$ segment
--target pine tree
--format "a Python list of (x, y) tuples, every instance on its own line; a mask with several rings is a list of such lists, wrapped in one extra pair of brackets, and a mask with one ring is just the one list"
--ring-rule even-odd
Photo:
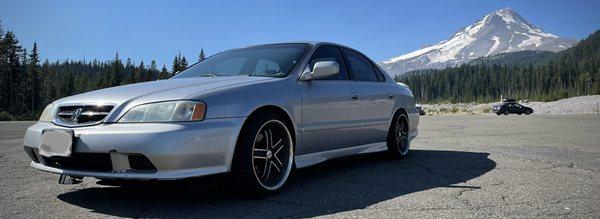
[(163, 66), (160, 73), (159, 74), (158, 79), (161, 80), (166, 79), (170, 77), (170, 75), (166, 67), (166, 65), (163, 65)]
[(132, 61), (131, 62), (131, 58), (127, 58), (123, 73), (124, 79), (121, 83), (122, 84), (129, 84), (137, 82), (135, 80), (136, 76), (134, 75), (135, 73), (135, 67)]
[(7, 54), (4, 37), (4, 30), (0, 21), (0, 112), (7, 110), (10, 103), (8, 95), (9, 83), (8, 84), (9, 75), (7, 69), (8, 62), (7, 58)]
[(27, 114), (29, 108), (28, 103), (29, 103), (28, 99), (28, 95), (30, 88), (27, 82), (29, 59), (27, 49), (23, 48), (19, 58), (19, 66), (16, 71), (14, 75), (14, 82), (13, 86), (14, 86), (13, 90), (15, 99), (14, 100), (12, 107), (10, 111), (14, 113), (22, 113)]
[(38, 50), (37, 43), (34, 42), (33, 48), (31, 53), (29, 57), (29, 60), (27, 72), (27, 77), (26, 81), (28, 91), (27, 95), (30, 102), (30, 109), (33, 113), (39, 108), (38, 103), (40, 96), (40, 82), (39, 78), (40, 72), (39, 63), (40, 63)]
[(138, 67), (134, 70), (135, 77), (135, 81), (134, 83), (145, 81), (146, 76), (145, 75), (146, 70), (145, 67), (143, 60)]
[(185, 56), (184, 55), (181, 59), (180, 66), (180, 70), (178, 71), (181, 71), (187, 68), (188, 66), (188, 62)]
[(19, 86), (19, 72), (21, 67), (20, 64), (20, 54), (22, 51), (22, 47), (17, 43), (19, 43), (12, 31), (8, 31), (5, 35), (3, 41), (3, 55), (6, 63), (4, 63), (4, 70), (7, 77), (5, 78), (7, 82), (3, 90), (3, 94), (5, 91), (8, 95), (7, 104), (3, 106), (5, 106), (5, 110), (14, 111), (15, 106), (16, 94), (18, 90)]
[(46, 105), (50, 103), (54, 100), (56, 96), (55, 91), (54, 75), (53, 70), (49, 61), (48, 62), (47, 58), (42, 66), (42, 74), (41, 78), (42, 82), (42, 93), (41, 95), (42, 103), (39, 108), (43, 108)]
[(150, 67), (147, 72), (146, 76), (145, 81), (152, 81), (157, 79), (158, 78), (159, 70), (157, 68), (157, 64), (155, 60), (152, 60), (150, 66)]
[(118, 53), (116, 53), (115, 57), (112, 63), (111, 64), (111, 69), (110, 71), (107, 75), (107, 80), (105, 86), (106, 87), (118, 86), (121, 82), (123, 79), (123, 73), (124, 67), (119, 57)]
[(200, 62), (205, 60), (206, 59), (205, 54), (203, 48), (202, 48), (200, 52), (198, 61)]
[(172, 68), (173, 74), (177, 74), (181, 69), (181, 56), (179, 52), (175, 57), (173, 61)]

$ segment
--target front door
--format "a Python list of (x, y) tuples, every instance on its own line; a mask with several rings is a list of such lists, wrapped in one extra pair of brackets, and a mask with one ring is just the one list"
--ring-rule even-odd
[(340, 67), (340, 73), (335, 77), (323, 79), (307, 81), (298, 81), (298, 85), (302, 100), (302, 116), (301, 129), (303, 137), (302, 147), (297, 150), (298, 155), (323, 151), (358, 145), (360, 139), (361, 117), (361, 107), (358, 101), (359, 94), (357, 92), (358, 89), (356, 83), (350, 79), (344, 60), (339, 48), (335, 46), (328, 45), (317, 48), (304, 72), (310, 72), (317, 61), (336, 61)]

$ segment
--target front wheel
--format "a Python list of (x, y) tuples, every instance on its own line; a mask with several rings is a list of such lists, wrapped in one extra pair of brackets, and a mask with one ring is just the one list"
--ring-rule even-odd
[(289, 129), (278, 115), (265, 114), (252, 117), (248, 124), (242, 132), (238, 141), (233, 162), (232, 171), (235, 184), (245, 192), (255, 195), (268, 195), (278, 192), (285, 185), (293, 167), (293, 159), (294, 151), (293, 141)]
[(509, 112), (508, 111), (504, 111), (504, 115), (509, 115)]
[(388, 152), (392, 157), (396, 159), (406, 157), (409, 151), (410, 144), (408, 119), (405, 114), (400, 113), (395, 117), (388, 133), (387, 144), (388, 148)]
[(529, 110), (524, 113), (527, 115), (529, 115), (533, 112)]

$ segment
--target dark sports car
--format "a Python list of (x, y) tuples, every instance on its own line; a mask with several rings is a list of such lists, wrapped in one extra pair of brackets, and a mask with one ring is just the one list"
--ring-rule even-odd
[(515, 102), (505, 102), (494, 106), (492, 111), (498, 115), (505, 114), (503, 115), (516, 114), (520, 114), (518, 115), (524, 114), (528, 115), (532, 113), (533, 113), (533, 109), (529, 107), (527, 107)]

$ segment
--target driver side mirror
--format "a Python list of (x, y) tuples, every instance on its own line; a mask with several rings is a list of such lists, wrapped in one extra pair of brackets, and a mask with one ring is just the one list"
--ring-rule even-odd
[(301, 80), (311, 80), (324, 78), (328, 78), (336, 75), (339, 74), (339, 66), (337, 62), (333, 61), (319, 61), (314, 64), (313, 71), (311, 72), (306, 72), (302, 75)]

